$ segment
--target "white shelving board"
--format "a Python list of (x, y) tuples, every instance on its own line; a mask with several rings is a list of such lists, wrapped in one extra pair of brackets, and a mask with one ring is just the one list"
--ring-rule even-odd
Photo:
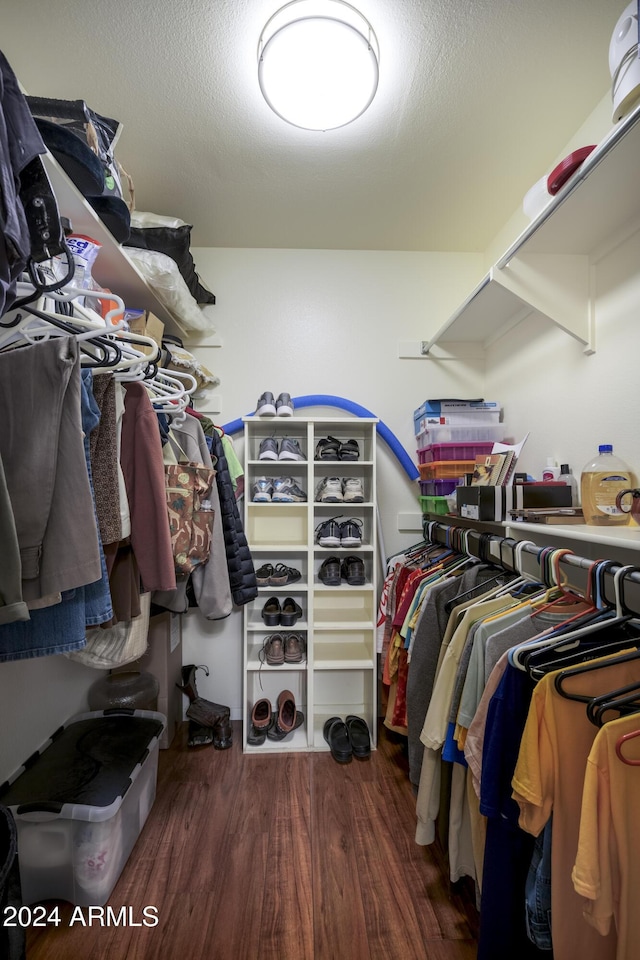
[(640, 153), (640, 111), (639, 107), (617, 124), (556, 195), (507, 250), (460, 306), (442, 325), (432, 339), (422, 342), (422, 356), (428, 356), (435, 344), (465, 342), (488, 345), (534, 311), (547, 317), (580, 342), (588, 353), (594, 351), (594, 308), (592, 292), (592, 266), (614, 246), (640, 229), (640, 193), (637, 189), (638, 157)]

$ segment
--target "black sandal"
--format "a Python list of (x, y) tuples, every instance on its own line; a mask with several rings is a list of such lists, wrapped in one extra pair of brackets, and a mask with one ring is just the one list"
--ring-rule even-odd
[(354, 461), (358, 460), (360, 455), (359, 446), (355, 439), (350, 439), (344, 443), (340, 443), (339, 456), (340, 461)]
[(316, 446), (315, 455), (315, 460), (323, 460), (336, 461), (340, 459), (339, 454), (341, 445), (339, 440), (330, 436), (328, 438), (319, 440)]

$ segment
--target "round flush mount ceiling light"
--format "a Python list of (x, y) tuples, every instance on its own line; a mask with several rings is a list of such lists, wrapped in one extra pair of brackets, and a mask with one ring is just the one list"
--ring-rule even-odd
[(331, 130), (348, 124), (362, 115), (372, 102), (378, 86), (379, 49), (376, 36), (371, 25), (361, 13), (343, 0), (293, 0), (280, 9), (267, 21), (258, 42), (258, 79), (263, 96), (273, 111), (285, 121), (300, 128), (319, 131)]

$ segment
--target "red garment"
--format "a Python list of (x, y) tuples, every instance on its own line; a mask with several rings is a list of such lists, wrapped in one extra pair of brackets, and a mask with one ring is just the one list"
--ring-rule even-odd
[(142, 383), (133, 382), (125, 384), (125, 410), (122, 423), (121, 462), (129, 504), (131, 519), (131, 544), (141, 575), (144, 592), (176, 589), (176, 582), (166, 498), (164, 465), (158, 421), (147, 393)]

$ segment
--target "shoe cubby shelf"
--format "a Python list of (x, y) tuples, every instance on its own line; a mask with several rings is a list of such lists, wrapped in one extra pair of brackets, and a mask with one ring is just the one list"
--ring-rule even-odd
[[(375, 747), (377, 704), (376, 627), (377, 610), (376, 418), (304, 418), (295, 413), (293, 417), (245, 417), (244, 422), (245, 485), (244, 526), (256, 569), (280, 563), (300, 571), (301, 579), (285, 585), (260, 584), (257, 598), (244, 608), (243, 694), (244, 702), (243, 749), (251, 753), (329, 750), (322, 731), (328, 717), (353, 714), (366, 720)], [(247, 743), (253, 705), (265, 696), (274, 704), (282, 690), (291, 690), (305, 723), (282, 740), (255, 745)], [(270, 635), (296, 632), (304, 639), (305, 659), (302, 663), (265, 664), (264, 643)], [(269, 598), (292, 596), (303, 609), (302, 617), (292, 626), (265, 626), (261, 612)], [(292, 503), (269, 500), (279, 478), (290, 478), (296, 489)], [(331, 530), (330, 546), (318, 543), (319, 527), (333, 519), (341, 528), (337, 541)], [(298, 452), (304, 459), (260, 459), (261, 450), (276, 456)], [(332, 496), (362, 496), (362, 500), (321, 501), (323, 493)], [(323, 579), (323, 563), (335, 559), (334, 574)], [(315, 459), (328, 453), (350, 459)], [(287, 490), (287, 483), (279, 485), (279, 494)], [(254, 502), (254, 493), (268, 499)]]

